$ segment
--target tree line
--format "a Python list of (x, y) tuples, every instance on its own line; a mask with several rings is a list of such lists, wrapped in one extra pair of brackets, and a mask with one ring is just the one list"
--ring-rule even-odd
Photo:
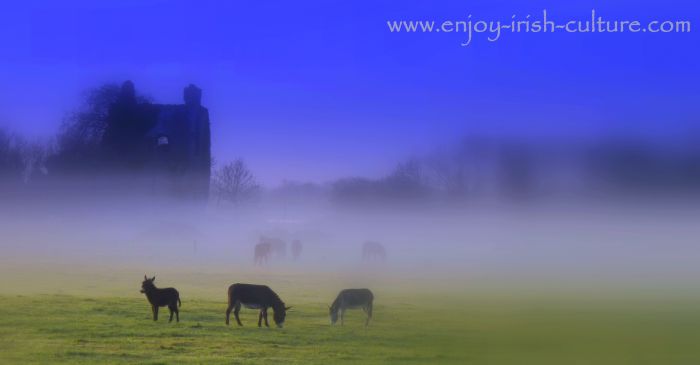
[[(603, 138), (593, 142), (554, 140), (497, 139), (471, 136), (437, 148), (427, 155), (411, 157), (399, 163), (384, 176), (374, 178), (360, 177), (343, 177), (326, 184), (287, 181), (267, 192), (277, 196), (306, 198), (323, 197), (339, 202), (414, 201), (441, 199), (452, 201), (472, 200), (493, 197), (513, 199), (528, 199), (572, 192), (651, 193), (700, 192), (700, 142), (700, 138), (672, 146), (631, 138)], [(100, 146), (105, 130), (110, 107), (119, 98), (120, 86), (116, 84), (105, 84), (87, 91), (80, 106), (64, 118), (55, 137), (48, 141), (31, 142), (4, 128), (0, 128), (0, 181), (4, 184), (30, 185), (35, 182), (63, 176), (88, 175), (100, 170), (104, 156)], [(241, 158), (218, 165), (212, 161), (211, 196), (215, 204), (239, 204), (255, 200), (263, 191), (253, 172)], [(139, 102), (150, 103), (149, 96), (137, 95)]]

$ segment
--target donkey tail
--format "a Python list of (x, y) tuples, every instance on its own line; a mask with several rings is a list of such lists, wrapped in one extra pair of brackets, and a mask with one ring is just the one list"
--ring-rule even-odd
[(181, 301), (179, 295), (177, 299), (178, 303), (178, 307), (181, 307)]

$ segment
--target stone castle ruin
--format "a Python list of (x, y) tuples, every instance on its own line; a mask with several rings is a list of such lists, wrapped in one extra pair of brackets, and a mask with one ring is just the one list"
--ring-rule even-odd
[(105, 163), (110, 171), (144, 177), (139, 181), (146, 181), (156, 193), (204, 199), (208, 198), (211, 160), (210, 144), (211, 136), (208, 110), (201, 105), (202, 90), (192, 84), (184, 88), (184, 103), (171, 105), (167, 104), (154, 104), (137, 99), (134, 86), (131, 81), (125, 81), (122, 86), (118, 100), (110, 107), (101, 147), (105, 153)]

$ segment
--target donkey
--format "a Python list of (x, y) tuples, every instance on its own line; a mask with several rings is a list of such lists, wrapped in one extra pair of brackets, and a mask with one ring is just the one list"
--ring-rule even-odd
[(303, 249), (302, 243), (298, 240), (294, 240), (291, 245), (292, 254), (294, 261), (298, 260), (302, 252), (302, 247)]
[(292, 307), (286, 307), (278, 295), (267, 286), (263, 285), (245, 284), (238, 283), (231, 285), (228, 289), (228, 306), (226, 312), (226, 325), (229, 325), (230, 314), (233, 309), (235, 319), (239, 326), (243, 326), (238, 316), (242, 305), (250, 309), (260, 309), (258, 327), (260, 327), (264, 318), (265, 327), (269, 327), (267, 315), (268, 308), (272, 308), (274, 311), (273, 319), (278, 328), (282, 328), (286, 317), (286, 311)]
[(287, 245), (285, 241), (281, 239), (277, 238), (266, 238), (266, 242), (270, 243), (271, 250), (274, 254), (276, 258), (285, 258), (287, 254)]
[(274, 255), (275, 258), (282, 258), (286, 257), (287, 252), (286, 243), (284, 240), (277, 238), (269, 237), (265, 236), (261, 236), (258, 245), (266, 246), (269, 247), (269, 251), (268, 256)]
[(179, 310), (178, 308), (181, 304), (179, 293), (175, 288), (167, 288), (159, 289), (154, 284), (155, 276), (149, 279), (145, 274), (142, 284), (142, 288), (140, 292), (145, 294), (152, 307), (153, 316), (153, 320), (157, 322), (159, 307), (168, 306), (170, 313), (169, 323), (173, 321), (173, 312), (176, 316), (176, 321), (179, 322)]
[(362, 257), (364, 261), (374, 260), (378, 259), (382, 261), (386, 261), (387, 254), (384, 246), (380, 243), (373, 241), (367, 241), (363, 244), (362, 251)]
[(333, 303), (329, 308), (329, 312), (331, 324), (335, 324), (340, 317), (342, 327), (345, 309), (362, 308), (367, 315), (365, 323), (365, 327), (367, 327), (372, 316), (373, 303), (374, 297), (372, 292), (368, 289), (345, 289), (340, 292)]
[(267, 242), (261, 242), (255, 245), (254, 254), (254, 265), (262, 265), (268, 261), (270, 255), (272, 250), (271, 245)]

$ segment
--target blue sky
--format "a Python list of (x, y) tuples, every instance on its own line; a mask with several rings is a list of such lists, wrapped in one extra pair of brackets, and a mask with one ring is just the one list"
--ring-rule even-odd
[(273, 184), (283, 179), (325, 181), (341, 175), (377, 176), (388, 170), (398, 159), (446, 143), (465, 133), (477, 134), (579, 138), (609, 133), (679, 139), (700, 126), (700, 70), (698, 63), (700, 40), (695, 31), (688, 34), (504, 34), (497, 43), (477, 39), (468, 47), (460, 47), (464, 34), (390, 34), (386, 20), (461, 20), (470, 14), (484, 19), (507, 20), (513, 15), (538, 15), (546, 8), (555, 20), (585, 19), (593, 8), (607, 19), (691, 20), (695, 30), (700, 6), (691, 1), (496, 1), (300, 1), (290, 2), (196, 1), (65, 1), (48, 3), (36, 1), (6, 3), (0, 17), (0, 78), (3, 86), (0, 101), (0, 122), (27, 136), (48, 136), (55, 132), (63, 116), (78, 104), (81, 91), (104, 82), (133, 79), (138, 90), (163, 103), (179, 103), (183, 86), (193, 82), (204, 89), (203, 101), (211, 113), (214, 155), (221, 162), (240, 156), (246, 159), (263, 182)]

